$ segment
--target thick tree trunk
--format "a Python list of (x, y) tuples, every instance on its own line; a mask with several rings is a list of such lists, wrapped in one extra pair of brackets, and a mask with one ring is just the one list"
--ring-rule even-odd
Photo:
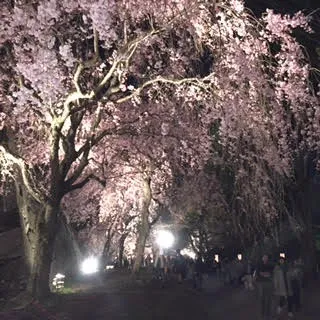
[(44, 209), (45, 210), (41, 213), (41, 217), (37, 226), (37, 232), (38, 240), (36, 246), (33, 268), (30, 277), (30, 284), (29, 288), (32, 293), (32, 295), (38, 298), (41, 298), (49, 295), (50, 291), (49, 286), (49, 280), (51, 263), (53, 254), (54, 242), (56, 234), (57, 227), (57, 223), (58, 207), (49, 204), (45, 204)]
[(23, 235), (23, 239), (25, 256), (25, 260), (29, 276), (27, 289), (32, 296), (38, 299), (44, 298), (50, 294), (49, 281), (51, 261), (53, 253), (54, 243), (57, 227), (57, 218), (59, 210), (59, 204), (53, 205), (49, 203), (44, 203), (40, 204), (35, 202), (21, 184), (16, 183), (17, 191), (17, 199), (20, 215), (21, 224)]
[(104, 243), (103, 253), (102, 253), (105, 264), (110, 264), (111, 260), (111, 256), (110, 252), (111, 246), (111, 241), (114, 235), (112, 231), (112, 228), (110, 228), (107, 232), (107, 238), (105, 244)]
[(144, 252), (147, 238), (148, 238), (150, 230), (149, 215), (149, 209), (151, 202), (151, 189), (150, 184), (151, 182), (149, 178), (144, 180), (144, 184), (143, 188), (144, 194), (143, 205), (141, 215), (141, 220), (138, 231), (138, 236), (136, 245), (135, 256), (135, 260), (133, 268), (134, 273), (138, 272), (142, 264), (144, 256)]
[(147, 218), (149, 214), (147, 214), (145, 210), (142, 214), (142, 220), (139, 227), (138, 239), (137, 240), (135, 254), (135, 260), (133, 270), (134, 273), (138, 272), (143, 263), (144, 253), (146, 242), (150, 230), (149, 225)]
[(37, 225), (40, 214), (38, 214), (42, 209), (40, 205), (34, 201), (29, 195), (22, 184), (16, 183), (16, 193), (17, 203), (19, 210), (21, 229), (22, 227), (22, 234), (24, 250), (24, 258), (28, 274), (30, 275), (33, 267), (35, 252), (35, 245), (37, 241), (37, 236), (35, 231), (35, 226)]

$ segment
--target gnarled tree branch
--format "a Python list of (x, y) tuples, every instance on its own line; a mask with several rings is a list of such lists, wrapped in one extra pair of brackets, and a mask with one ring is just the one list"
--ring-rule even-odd
[(23, 181), (24, 184), (29, 193), (38, 203), (42, 203), (44, 201), (44, 197), (40, 194), (38, 194), (38, 193), (32, 185), (29, 169), (27, 165), (23, 159), (10, 153), (4, 146), (0, 146), (0, 153), (2, 156), (4, 161), (16, 165), (19, 169), (21, 173)]

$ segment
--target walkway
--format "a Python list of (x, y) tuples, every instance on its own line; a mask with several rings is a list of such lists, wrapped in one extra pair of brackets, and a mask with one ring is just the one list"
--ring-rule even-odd
[[(86, 293), (78, 295), (64, 296), (58, 306), (43, 310), (35, 305), (29, 308), (29, 317), (17, 314), (10, 318), (0, 314), (0, 319), (18, 319), (33, 320), (37, 319), (60, 320), (103, 320), (107, 319), (118, 320), (190, 320), (258, 320), (259, 316), (255, 293), (246, 291), (242, 288), (222, 287), (214, 278), (209, 278), (205, 285), (205, 290), (201, 291), (194, 290), (188, 283), (183, 284), (171, 283), (162, 289), (158, 284), (148, 285), (139, 285), (118, 289), (106, 281), (105, 286), (99, 288), (97, 292)], [(305, 292), (304, 307), (304, 312), (294, 318), (301, 320), (320, 320), (320, 291), (318, 283), (314, 285)], [(281, 320), (288, 319), (284, 314)]]

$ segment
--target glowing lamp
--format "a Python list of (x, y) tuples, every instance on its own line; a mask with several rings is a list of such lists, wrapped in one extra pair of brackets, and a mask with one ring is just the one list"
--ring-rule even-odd
[(219, 255), (217, 254), (214, 255), (214, 259), (218, 264), (219, 262)]
[(164, 230), (159, 230), (157, 233), (156, 238), (156, 242), (159, 246), (159, 247), (163, 249), (167, 249), (171, 247), (173, 245), (174, 241), (175, 240), (173, 235), (170, 231)]
[(285, 258), (286, 257), (285, 253), (280, 253), (280, 258)]
[(81, 270), (83, 274), (92, 274), (97, 272), (99, 266), (98, 259), (94, 257), (89, 257), (82, 262), (81, 266)]
[(114, 265), (108, 265), (104, 268), (107, 270), (109, 270), (114, 269)]
[(240, 262), (242, 259), (242, 254), (238, 254), (237, 257)]

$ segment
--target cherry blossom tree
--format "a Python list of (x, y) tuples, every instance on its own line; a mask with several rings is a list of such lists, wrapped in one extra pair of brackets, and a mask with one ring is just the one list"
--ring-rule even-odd
[(101, 208), (99, 218), (99, 223), (106, 224), (108, 225), (108, 229), (104, 246), (103, 253), (104, 256), (107, 260), (111, 255), (111, 248), (113, 242), (113, 250), (118, 259), (119, 266), (123, 265), (125, 246), (125, 242), (129, 235), (135, 234), (140, 213), (138, 203), (140, 199), (139, 192), (139, 188), (134, 184), (134, 180), (129, 174), (122, 179), (129, 179), (133, 181), (129, 183), (127, 181), (121, 184), (119, 181), (111, 188), (106, 188), (100, 202)]
[[(171, 171), (169, 166), (163, 158), (159, 159), (155, 158), (150, 151), (154, 149), (150, 145), (149, 152), (142, 152), (135, 144), (131, 146), (130, 156), (126, 152), (125, 161), (114, 171), (115, 176), (108, 179), (109, 188), (106, 188), (101, 198), (101, 204), (99, 219), (102, 223), (109, 221), (111, 236), (106, 243), (107, 249), (113, 236), (118, 238), (119, 258), (120, 263), (123, 257), (124, 243), (127, 237), (136, 238), (135, 249), (135, 263), (133, 269), (134, 273), (138, 271), (143, 261), (146, 242), (154, 225), (159, 219), (161, 215), (161, 205), (168, 196), (169, 187), (171, 184)], [(159, 148), (157, 144), (155, 150)], [(136, 237), (132, 236), (136, 233)], [(173, 155), (169, 158), (172, 159)]]
[[(157, 123), (160, 135), (164, 137), (170, 132), (166, 119), (187, 111), (191, 104), (186, 102), (179, 106), (183, 93), (190, 86), (202, 87), (202, 83), (187, 66), (189, 60), (200, 56), (193, 43), (192, 26), (188, 32), (184, 27), (190, 18), (200, 10), (198, 4), (192, 1), (178, 2), (174, 1), (152, 2), (146, 6), (144, 2), (82, 1), (61, 1), (50, 0), (31, 3), (27, 1), (6, 1), (2, 7), (1, 20), (1, 57), (4, 62), (1, 67), (1, 127), (5, 137), (1, 147), (2, 169), (14, 177), (17, 185), (20, 209), (22, 217), (27, 260), (30, 272), (29, 290), (36, 296), (43, 296), (48, 290), (47, 281), (58, 214), (61, 200), (65, 194), (86, 184), (90, 179), (97, 178), (98, 167), (95, 163), (103, 156), (106, 163), (115, 155), (99, 149), (99, 145), (112, 138), (137, 136), (148, 123), (148, 117), (159, 118)], [(174, 85), (180, 87), (176, 103), (164, 98), (172, 93)], [(184, 141), (179, 145), (186, 157), (192, 158), (192, 154), (188, 153), (188, 143)], [(117, 152), (124, 147), (119, 139)], [(143, 112), (142, 105), (151, 113)]]
[[(128, 244), (131, 248), (136, 246), (136, 252), (135, 257), (135, 261), (140, 261), (136, 267), (136, 271), (140, 267), (144, 253), (145, 244), (151, 228), (158, 220), (160, 216), (158, 208), (160, 199), (163, 198), (166, 190), (166, 185), (169, 179), (162, 176), (162, 182), (159, 178), (159, 171), (138, 171), (139, 167), (136, 162), (135, 167), (133, 167), (123, 164), (121, 168), (113, 169), (114, 175), (107, 178), (108, 184), (104, 187), (96, 181), (90, 181), (81, 189), (74, 190), (65, 196), (63, 200), (63, 210), (70, 224), (80, 231), (81, 244), (86, 242), (87, 251), (98, 255), (102, 255), (105, 261), (109, 261), (117, 255), (120, 265), (122, 265), (126, 239), (130, 236), (131, 240), (135, 238), (135, 243)], [(147, 194), (153, 198), (146, 197), (145, 175), (151, 176), (151, 181), (147, 185)], [(146, 220), (146, 225), (141, 224), (144, 219)], [(143, 241), (143, 245), (138, 244)], [(141, 237), (143, 240), (138, 241)], [(145, 203), (147, 201), (147, 208)]]
[[(69, 192), (81, 188), (91, 180), (100, 181), (107, 168), (111, 170), (117, 168), (115, 159), (130, 159), (144, 175), (144, 191), (141, 223), (146, 227), (149, 221), (151, 175), (159, 175), (158, 180), (167, 179), (177, 168), (181, 171), (203, 166), (209, 157), (212, 145), (208, 127), (214, 122), (219, 122), (217, 139), (232, 161), (255, 173), (253, 186), (260, 183), (259, 173), (264, 166), (282, 177), (290, 176), (292, 156), (302, 148), (313, 148), (318, 145), (319, 117), (316, 99), (308, 84), (309, 66), (300, 47), (292, 36), (293, 29), (300, 26), (308, 31), (307, 20), (300, 12), (293, 17), (276, 15), (270, 10), (259, 22), (248, 13), (240, 0), (208, 1), (183, 0), (137, 1), (84, 0), (40, 1), (17, 0), (4, 2), (1, 9), (0, 30), (0, 52), (2, 63), (0, 67), (0, 128), (2, 137), (0, 149), (2, 172), (15, 180), (24, 236), (26, 259), (30, 274), (29, 290), (38, 298), (48, 293), (48, 278), (54, 238), (62, 198)], [(137, 242), (139, 256), (143, 252), (147, 231)], [(215, 154), (213, 158), (218, 162), (225, 158)], [(248, 147), (243, 152), (238, 142)]]
[[(221, 63), (215, 65), (215, 70), (219, 64), (220, 72), (216, 84), (219, 89), (217, 93), (216, 106), (222, 110), (221, 118), (213, 122), (213, 151), (212, 164), (215, 172), (212, 179), (217, 179), (221, 187), (220, 194), (225, 199), (221, 202), (227, 204), (225, 214), (229, 215), (232, 226), (227, 227), (239, 236), (248, 237), (257, 232), (266, 232), (268, 226), (286, 210), (285, 199), (289, 184), (294, 185), (295, 167), (295, 160), (311, 150), (317, 150), (319, 142), (317, 131), (319, 118), (318, 112), (319, 100), (313, 87), (308, 83), (311, 69), (301, 47), (291, 34), (296, 27), (309, 31), (307, 20), (300, 12), (293, 16), (275, 14), (272, 10), (268, 10), (263, 17), (260, 25), (247, 23), (248, 16), (241, 1), (230, 1), (234, 9), (226, 12), (219, 10), (216, 15), (220, 22), (212, 26), (208, 15), (203, 18), (211, 26), (199, 28), (199, 32), (208, 40), (208, 45), (214, 50), (216, 59), (223, 52)], [(220, 34), (220, 42), (216, 41), (212, 34)], [(197, 200), (190, 197), (188, 202), (196, 204)], [(228, 25), (227, 29), (221, 28), (224, 24)], [(225, 50), (220, 50), (226, 44)]]
[[(171, 195), (167, 203), (175, 223), (187, 231), (189, 237), (190, 245), (197, 254), (203, 257), (214, 247), (216, 247), (220, 244), (222, 239), (221, 234), (227, 234), (227, 230), (226, 222), (228, 218), (228, 204), (225, 199), (225, 196), (221, 193), (222, 189), (218, 180), (215, 176), (214, 172), (210, 173), (205, 170), (201, 170), (182, 176), (178, 176), (175, 182), (172, 186)], [(220, 231), (221, 235), (217, 236)], [(224, 228), (221, 230), (221, 225)]]

